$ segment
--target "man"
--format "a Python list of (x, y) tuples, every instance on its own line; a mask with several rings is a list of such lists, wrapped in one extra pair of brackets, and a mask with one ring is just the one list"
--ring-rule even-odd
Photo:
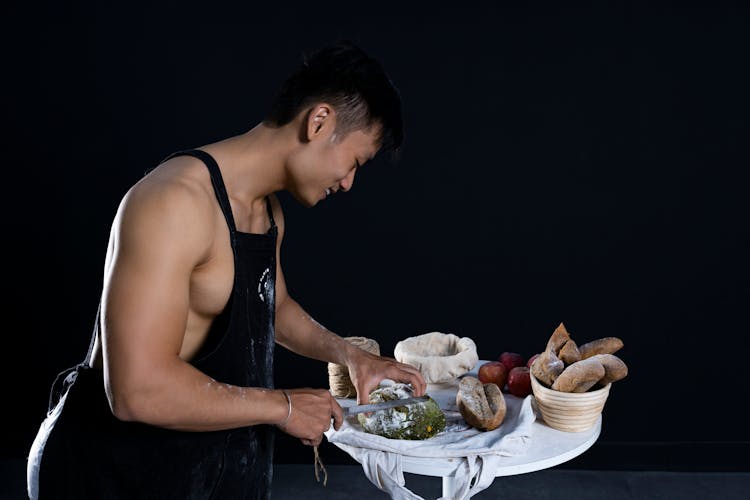
[(29, 495), (33, 498), (266, 498), (270, 496), (274, 425), (308, 445), (318, 445), (333, 418), (335, 429), (342, 424), (342, 409), (326, 389), (273, 390), (272, 365), (274, 342), (305, 356), (347, 366), (361, 403), (367, 400), (370, 391), (385, 378), (412, 384), (416, 395), (424, 394), (425, 382), (416, 368), (360, 350), (314, 321), (288, 294), (278, 253), (284, 234), (283, 212), (273, 193), (285, 189), (308, 208), (337, 192), (351, 189), (357, 170), (382, 148), (396, 150), (403, 139), (399, 95), (378, 63), (353, 44), (341, 43), (317, 51), (283, 84), (265, 120), (244, 134), (192, 150), (174, 153), (127, 191), (114, 218), (106, 259), (102, 299), (90, 349), (83, 363), (63, 372), (54, 384), (49, 413), (31, 449), (28, 464)]

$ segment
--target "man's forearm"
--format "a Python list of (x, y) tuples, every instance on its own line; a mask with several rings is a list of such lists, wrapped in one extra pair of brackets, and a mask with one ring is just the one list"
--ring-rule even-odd
[(420, 396), (425, 393), (426, 385), (422, 376), (416, 368), (398, 362), (394, 359), (375, 355), (359, 348), (322, 326), (307, 314), (298, 303), (287, 296), (277, 307), (276, 318), (276, 342), (301, 355), (322, 361), (333, 362), (347, 367), (352, 383), (356, 390), (359, 404), (364, 404), (369, 400), (368, 396), (385, 378), (400, 382), (412, 384), (415, 395)]
[(277, 309), (276, 316), (276, 341), (288, 349), (301, 355), (322, 361), (337, 363), (346, 366), (350, 356), (358, 349), (341, 337), (335, 334), (317, 322), (295, 301), (288, 296)]

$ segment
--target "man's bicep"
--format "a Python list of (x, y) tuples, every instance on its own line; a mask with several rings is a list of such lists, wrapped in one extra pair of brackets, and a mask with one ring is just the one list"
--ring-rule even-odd
[(108, 275), (103, 304), (104, 330), (104, 346), (108, 355), (143, 356), (179, 351), (185, 327), (189, 303), (189, 277), (173, 262), (151, 249), (147, 252), (129, 249), (119, 250)]
[(113, 230), (114, 243), (112, 256), (105, 277), (103, 312), (103, 343), (106, 367), (109, 375), (116, 382), (148, 372), (162, 362), (179, 354), (186, 328), (189, 305), (191, 273), (205, 251), (204, 245), (186, 218), (196, 208), (184, 194), (167, 192), (161, 197), (143, 196), (124, 204), (116, 221), (117, 226)]

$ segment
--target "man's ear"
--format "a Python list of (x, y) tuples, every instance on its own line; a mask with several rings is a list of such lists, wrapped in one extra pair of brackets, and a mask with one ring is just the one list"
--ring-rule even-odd
[(332, 107), (329, 104), (321, 103), (312, 108), (308, 115), (306, 130), (308, 140), (313, 140), (314, 138), (326, 135), (332, 128), (335, 123), (335, 114)]

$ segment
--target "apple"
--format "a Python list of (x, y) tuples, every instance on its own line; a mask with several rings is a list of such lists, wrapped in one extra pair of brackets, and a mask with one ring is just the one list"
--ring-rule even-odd
[(480, 366), (478, 373), (478, 378), (483, 384), (488, 383), (495, 383), (501, 390), (505, 387), (507, 379), (507, 369), (504, 364), (498, 361), (490, 361)]
[(526, 365), (526, 361), (521, 354), (514, 352), (504, 352), (500, 354), (498, 360), (503, 364), (504, 364), (508, 373), (515, 367), (522, 367)]
[(530, 378), (530, 369), (524, 365), (519, 367), (515, 367), (509, 372), (507, 382), (509, 392), (515, 396), (520, 397), (525, 397), (532, 393)]
[(530, 358), (529, 359), (526, 365), (530, 369), (532, 365), (535, 360), (539, 357), (541, 353), (537, 353)]

